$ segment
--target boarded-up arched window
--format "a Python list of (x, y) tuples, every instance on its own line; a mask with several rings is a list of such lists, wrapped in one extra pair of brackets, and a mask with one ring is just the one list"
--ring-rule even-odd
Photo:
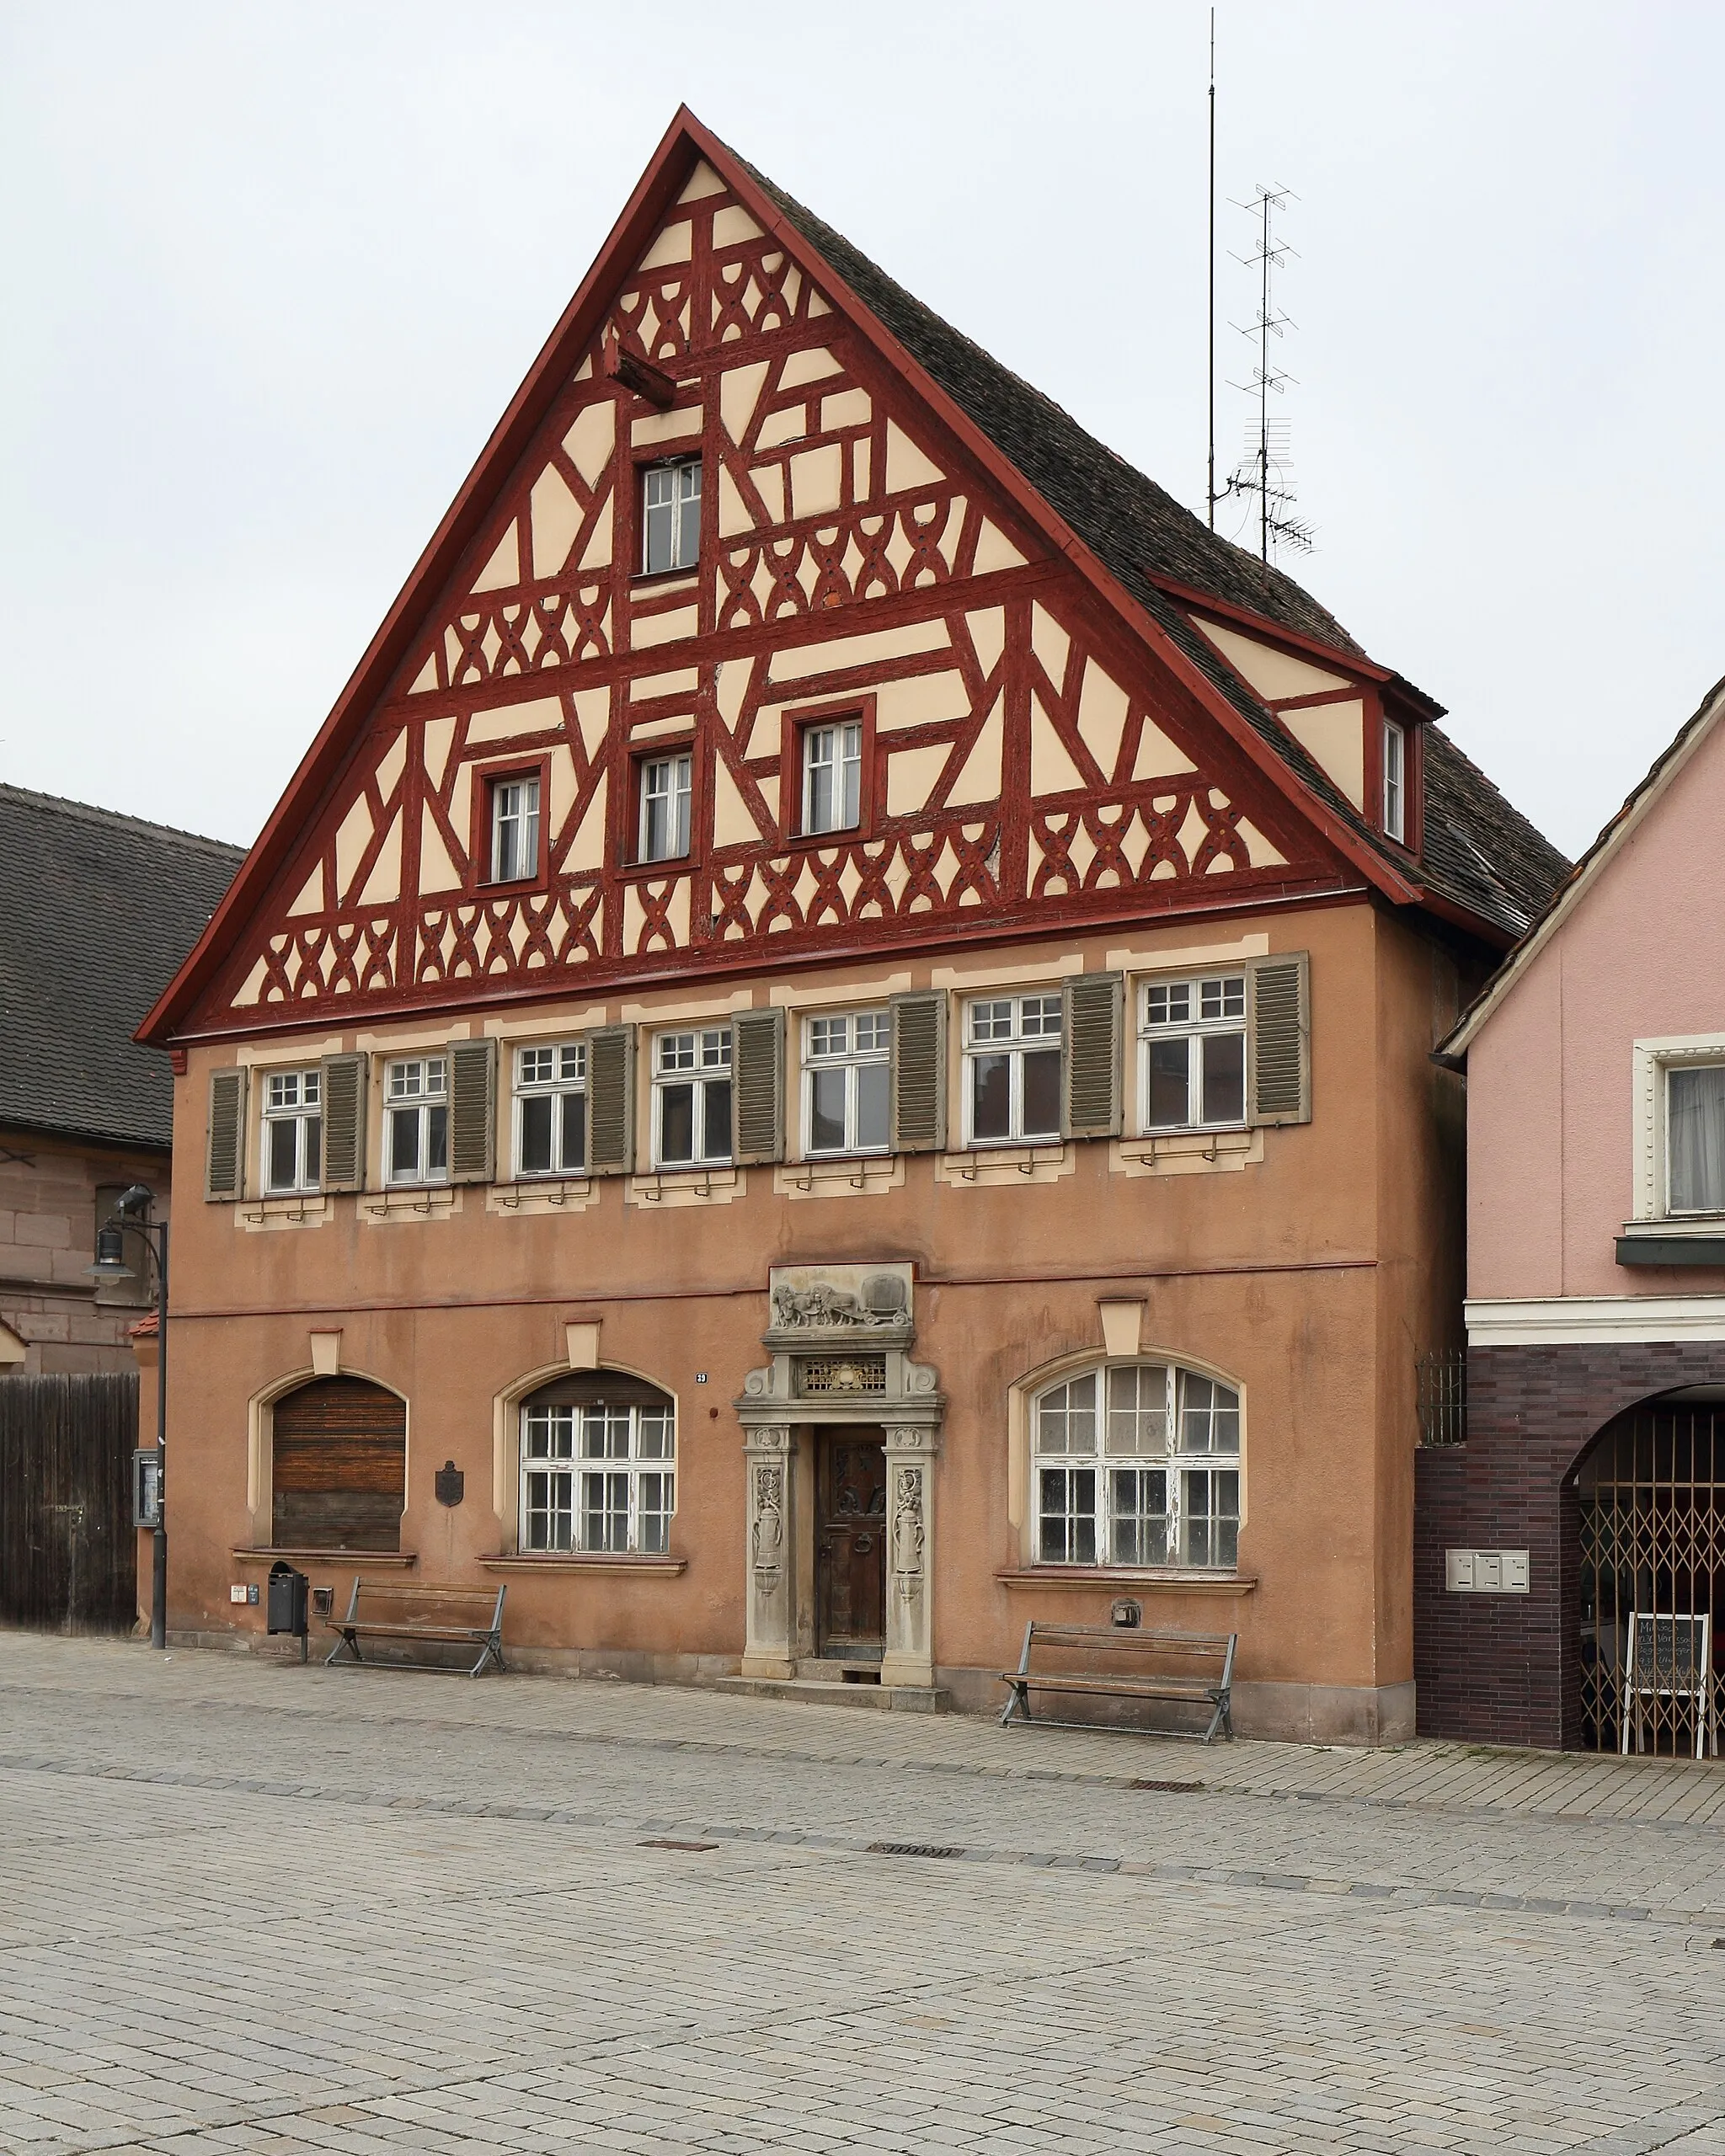
[(399, 1522), (404, 1502), (406, 1403), (384, 1388), (353, 1377), (316, 1380), (276, 1401), (272, 1417), (273, 1541), (280, 1548), (393, 1551), (399, 1548)]

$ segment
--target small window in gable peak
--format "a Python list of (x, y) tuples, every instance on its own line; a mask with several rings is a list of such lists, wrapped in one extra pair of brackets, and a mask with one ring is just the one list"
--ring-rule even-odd
[(699, 458), (686, 458), (648, 466), (642, 473), (641, 517), (643, 538), (640, 573), (648, 575), (664, 574), (695, 568), (698, 558), (702, 499), (702, 468)]
[(489, 881), (496, 883), (533, 879), (539, 874), (541, 846), (540, 778), (537, 773), (516, 774), (494, 779), (489, 785), (490, 806)]
[(1404, 728), (1397, 721), (1386, 718), (1383, 723), (1381, 744), (1381, 803), (1383, 827), (1387, 835), (1399, 842), (1407, 843), (1407, 739)]

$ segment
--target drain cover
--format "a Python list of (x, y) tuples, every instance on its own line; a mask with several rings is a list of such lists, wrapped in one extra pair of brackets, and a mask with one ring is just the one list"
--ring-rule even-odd
[(868, 1853), (899, 1856), (941, 1859), (958, 1859), (964, 1855), (963, 1847), (889, 1842), (877, 1842), (868, 1845)]
[(1138, 1779), (1130, 1782), (1129, 1786), (1135, 1790), (1172, 1793), (1195, 1793), (1202, 1790), (1204, 1785), (1202, 1781), (1146, 1779)]
[(705, 1852), (717, 1848), (720, 1844), (709, 1841), (686, 1840), (665, 1838), (653, 1838), (638, 1843), (639, 1847), (686, 1852)]

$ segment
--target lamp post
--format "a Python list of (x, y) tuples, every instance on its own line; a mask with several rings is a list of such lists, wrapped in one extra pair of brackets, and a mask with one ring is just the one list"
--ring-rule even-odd
[(151, 1609), (151, 1646), (165, 1648), (167, 1602), (167, 1533), (165, 1523), (165, 1431), (167, 1398), (167, 1337), (168, 1281), (168, 1223), (150, 1219), (154, 1194), (146, 1187), (136, 1183), (122, 1193), (113, 1214), (97, 1232), (95, 1263), (84, 1270), (99, 1282), (129, 1279), (137, 1276), (125, 1261), (125, 1235), (129, 1229), (143, 1238), (155, 1271), (158, 1328), (158, 1376), (156, 1489)]

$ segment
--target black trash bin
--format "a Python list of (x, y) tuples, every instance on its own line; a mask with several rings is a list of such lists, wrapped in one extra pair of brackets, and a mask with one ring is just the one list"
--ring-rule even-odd
[(302, 1663), (307, 1657), (309, 1582), (307, 1577), (283, 1561), (274, 1564), (268, 1577), (266, 1631), (270, 1634), (287, 1634), (299, 1638)]

